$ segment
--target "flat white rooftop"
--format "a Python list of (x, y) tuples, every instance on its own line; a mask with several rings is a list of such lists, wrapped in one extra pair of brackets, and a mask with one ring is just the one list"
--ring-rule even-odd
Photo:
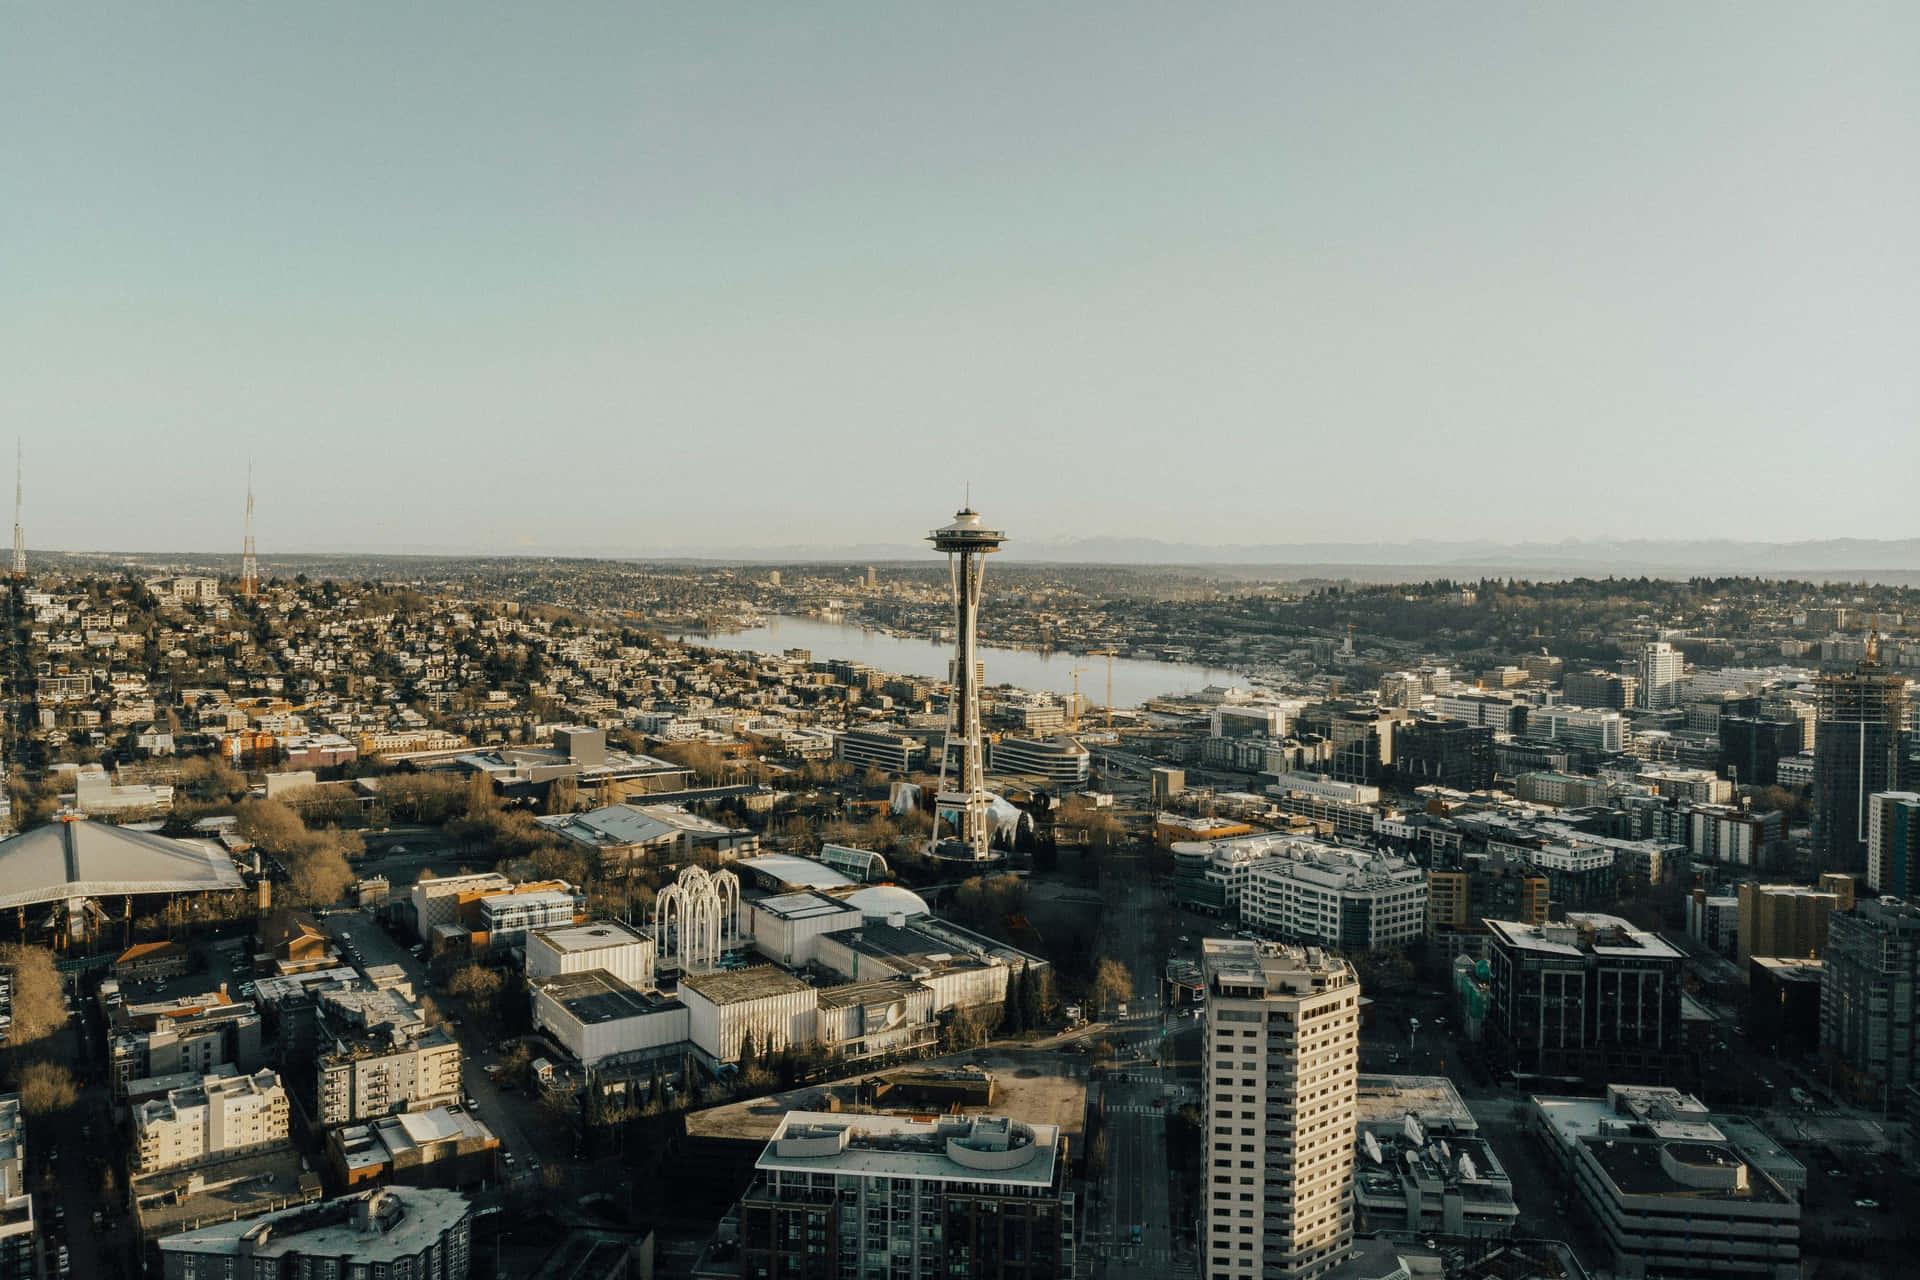
[(1052, 1125), (1023, 1125), (998, 1117), (937, 1117), (926, 1119), (908, 1116), (789, 1112), (756, 1163), (757, 1170), (802, 1173), (827, 1173), (923, 1180), (962, 1181), (1044, 1187), (1053, 1184), (1061, 1144), (1058, 1128)]

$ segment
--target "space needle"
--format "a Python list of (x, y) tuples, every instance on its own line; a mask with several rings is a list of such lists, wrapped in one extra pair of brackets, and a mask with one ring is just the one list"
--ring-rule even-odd
[[(969, 861), (990, 861), (990, 798), (985, 788), (977, 651), (977, 624), (985, 555), (999, 550), (1006, 537), (1002, 531), (988, 528), (969, 504), (957, 512), (953, 522), (927, 535), (936, 550), (948, 553), (954, 598), (955, 646), (947, 728), (936, 808), (937, 819), (927, 852), (934, 857)], [(956, 770), (955, 787), (947, 789), (949, 766)]]

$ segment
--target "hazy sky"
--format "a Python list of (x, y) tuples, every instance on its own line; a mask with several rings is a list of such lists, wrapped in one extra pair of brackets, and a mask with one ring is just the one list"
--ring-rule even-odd
[(605, 550), (911, 540), (946, 517), (971, 477), (977, 506), (1023, 540), (1120, 533), (1207, 542), (1632, 536), (1883, 537), (1920, 535), (1920, 21), (1917, 4), (823, 4), (47, 4), (0, 6), (0, 431), (25, 437), (31, 546), (237, 550), (246, 455), (256, 458), (260, 549)]

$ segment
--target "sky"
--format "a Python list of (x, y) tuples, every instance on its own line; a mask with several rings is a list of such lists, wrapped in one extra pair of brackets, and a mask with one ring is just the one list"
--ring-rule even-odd
[(963, 495), (1017, 539), (1145, 537), (1206, 544), (1448, 539), (1913, 537), (1920, 522), (1920, 6), (1852, 4), (574, 4), (153, 4), (0, 5), (0, 432), (23, 440), (30, 547), (237, 552), (251, 456), (260, 550), (645, 554), (714, 548), (915, 541)]

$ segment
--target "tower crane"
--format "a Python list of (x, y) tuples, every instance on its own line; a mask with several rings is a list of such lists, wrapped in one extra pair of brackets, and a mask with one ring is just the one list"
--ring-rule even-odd
[(1069, 713), (1069, 732), (1077, 732), (1081, 702), (1078, 685), (1080, 675), (1089, 669), (1085, 667), (1074, 667), (1069, 673), (1073, 682), (1072, 702)]
[(1105, 727), (1110, 730), (1112, 725), (1112, 688), (1113, 660), (1117, 650), (1111, 646), (1101, 649), (1089, 650), (1087, 656), (1104, 656), (1107, 661), (1107, 674), (1105, 712)]

